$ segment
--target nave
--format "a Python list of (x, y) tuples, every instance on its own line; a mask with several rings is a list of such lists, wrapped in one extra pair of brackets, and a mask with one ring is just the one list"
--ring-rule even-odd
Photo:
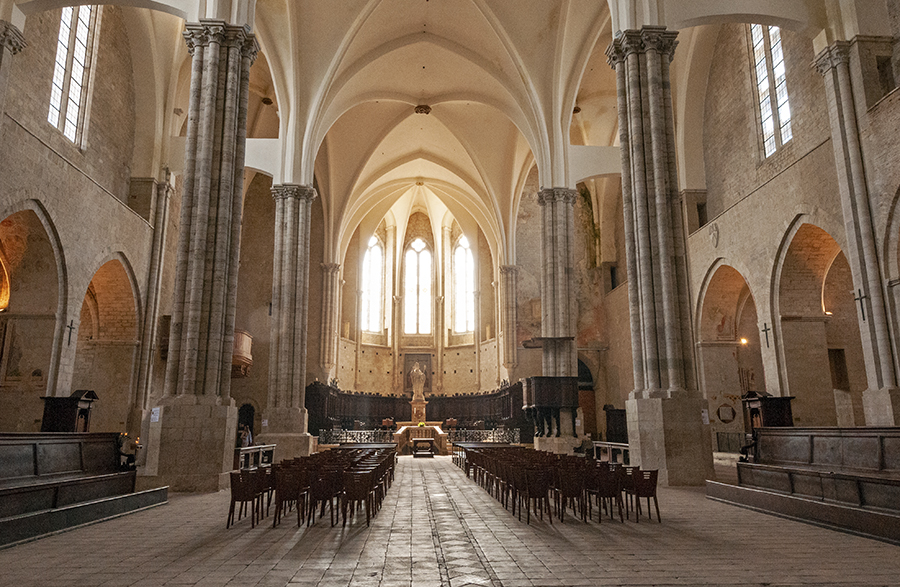
[(327, 516), (308, 528), (285, 522), (273, 529), (269, 521), (251, 529), (248, 517), (225, 530), (230, 493), (170, 494), (169, 504), (0, 551), (0, 584), (22, 586), (116, 585), (121, 586), (193, 585), (202, 586), (420, 586), (424, 587), (598, 585), (895, 585), (900, 568), (900, 547), (707, 500), (702, 489), (659, 487), (662, 524), (609, 521), (586, 523), (568, 515), (564, 524), (533, 519), (530, 525), (521, 522), (450, 462), (450, 458), (419, 459), (400, 457), (395, 480), (378, 515), (367, 529), (363, 515), (344, 528), (330, 526)]

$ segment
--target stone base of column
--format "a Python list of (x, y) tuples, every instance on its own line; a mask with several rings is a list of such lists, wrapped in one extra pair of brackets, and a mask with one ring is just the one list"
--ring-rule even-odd
[(549, 437), (534, 437), (534, 446), (535, 450), (539, 450), (556, 454), (574, 455), (574, 449), (582, 444), (582, 439), (571, 436), (566, 436), (556, 437), (553, 436)]
[(274, 458), (275, 462), (302, 456), (308, 456), (317, 451), (318, 436), (311, 436), (308, 432), (308, 411), (304, 408), (275, 408), (262, 411), (262, 420), (268, 424), (255, 439), (255, 444), (275, 444)]
[(140, 486), (145, 487), (168, 485), (172, 491), (212, 492), (229, 487), (229, 472), (233, 469), (234, 451), (237, 435), (238, 409), (233, 405), (221, 405), (200, 396), (182, 396), (163, 400), (164, 404), (147, 412), (147, 437), (142, 439), (146, 452), (145, 465), (139, 469)]
[(659, 469), (659, 483), (665, 485), (703, 485), (706, 479), (714, 479), (711, 439), (708, 425), (703, 424), (701, 411), (708, 407), (706, 400), (690, 397), (631, 399), (626, 401), (626, 408), (631, 465), (639, 465), (643, 469)]
[(883, 388), (881, 389), (868, 389), (863, 392), (862, 397), (865, 420), (864, 426), (893, 426), (900, 425), (900, 388)]

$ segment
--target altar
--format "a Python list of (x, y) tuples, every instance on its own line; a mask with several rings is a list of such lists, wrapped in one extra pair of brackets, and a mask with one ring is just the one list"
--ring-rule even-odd
[(416, 439), (425, 439), (430, 438), (436, 454), (441, 455), (450, 455), (448, 434), (441, 429), (441, 422), (424, 422), (424, 425), (420, 426), (416, 423), (410, 422), (397, 422), (398, 428), (393, 435), (397, 448), (397, 453), (402, 455), (411, 453)]

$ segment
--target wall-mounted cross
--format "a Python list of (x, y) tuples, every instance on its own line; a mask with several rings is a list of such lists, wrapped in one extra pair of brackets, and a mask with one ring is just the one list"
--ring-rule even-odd
[(764, 321), (764, 328), (760, 331), (764, 333), (767, 348), (769, 348), (769, 335), (768, 333), (772, 330)]
[(863, 321), (866, 321), (865, 307), (863, 301), (869, 297), (863, 294), (859, 288), (858, 290), (858, 295), (853, 300), (859, 302), (861, 315)]
[(74, 320), (70, 320), (70, 324), (65, 327), (69, 330), (68, 335), (68, 340), (67, 345), (68, 347), (71, 343), (71, 338), (72, 332), (74, 329)]

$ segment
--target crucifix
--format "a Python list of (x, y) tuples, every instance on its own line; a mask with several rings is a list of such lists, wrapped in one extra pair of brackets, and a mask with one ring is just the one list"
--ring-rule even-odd
[(768, 334), (772, 329), (768, 326), (766, 322), (764, 322), (764, 328), (760, 330), (765, 334), (766, 345), (768, 349), (769, 347), (769, 336)]
[(68, 335), (68, 337), (67, 346), (71, 344), (71, 338), (72, 332), (74, 329), (74, 320), (70, 320), (70, 325), (69, 325), (65, 327), (69, 330)]
[(858, 293), (856, 297), (854, 297), (854, 301), (859, 302), (861, 315), (863, 321), (866, 321), (865, 308), (863, 302), (869, 296), (862, 294), (861, 289), (857, 289)]

